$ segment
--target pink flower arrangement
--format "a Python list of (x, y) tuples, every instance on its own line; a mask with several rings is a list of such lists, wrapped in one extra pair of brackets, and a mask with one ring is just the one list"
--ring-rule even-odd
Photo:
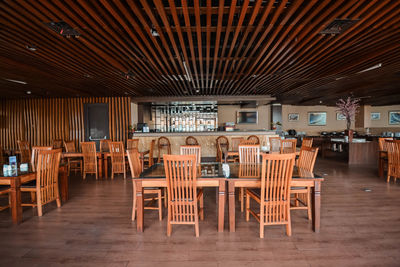
[(347, 124), (347, 130), (350, 130), (351, 125), (351, 121), (354, 120), (355, 115), (358, 111), (360, 99), (356, 98), (347, 97), (347, 99), (339, 99), (336, 105), (338, 109), (336, 110), (341, 113), (341, 115), (345, 116)]

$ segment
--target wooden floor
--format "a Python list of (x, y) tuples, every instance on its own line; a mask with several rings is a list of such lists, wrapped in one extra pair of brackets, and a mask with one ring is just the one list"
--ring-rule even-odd
[[(0, 266), (158, 266), (265, 266), (269, 264), (273, 266), (400, 266), (400, 182), (387, 184), (384, 180), (378, 178), (376, 169), (368, 166), (348, 168), (344, 163), (318, 159), (316, 169), (320, 173), (325, 175), (326, 180), (323, 184), (322, 195), (321, 234), (315, 234), (311, 229), (311, 223), (306, 220), (306, 211), (292, 211), (292, 237), (287, 237), (283, 226), (266, 227), (265, 239), (259, 239), (258, 224), (254, 219), (245, 223), (244, 214), (237, 210), (237, 233), (229, 233), (226, 219), (224, 233), (217, 233), (215, 198), (215, 191), (211, 190), (206, 191), (205, 204), (205, 220), (200, 223), (200, 237), (195, 239), (193, 226), (174, 226), (172, 236), (167, 239), (166, 232), (166, 221), (159, 222), (155, 211), (145, 210), (145, 230), (143, 234), (136, 234), (136, 223), (130, 221), (132, 193), (132, 182), (119, 177), (113, 181), (107, 180), (96, 181), (92, 176), (85, 181), (72, 177), (70, 201), (58, 209), (53, 204), (46, 207), (42, 218), (33, 215), (32, 209), (28, 208), (24, 211), (24, 222), (18, 226), (12, 226), (9, 211), (0, 212)], [(364, 192), (365, 188), (371, 189), (371, 192)]]

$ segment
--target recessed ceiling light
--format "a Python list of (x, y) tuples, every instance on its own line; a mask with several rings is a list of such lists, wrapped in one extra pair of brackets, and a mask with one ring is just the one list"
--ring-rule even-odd
[(30, 95), (31, 93), (31, 91), (26, 91), (26, 94)]
[(28, 83), (23, 81), (11, 79), (5, 79), (5, 80), (16, 83), (22, 84), (26, 84)]
[(154, 25), (150, 30), (150, 34), (151, 32), (152, 36), (157, 37), (159, 36), (159, 34), (155, 28), (154, 29)]
[(28, 50), (32, 51), (36, 51), (37, 49), (38, 48), (34, 45), (29, 45), (29, 44), (25, 46)]
[(322, 104), (323, 102), (324, 101), (320, 100), (319, 103)]

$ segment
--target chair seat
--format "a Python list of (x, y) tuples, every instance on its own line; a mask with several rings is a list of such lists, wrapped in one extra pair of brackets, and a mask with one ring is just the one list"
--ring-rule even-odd
[(291, 187), (291, 191), (296, 190), (303, 190), (308, 188), (306, 187)]
[(36, 180), (32, 180), (34, 181), (31, 181), (27, 183), (25, 183), (21, 185), (21, 189), (28, 188), (36, 188)]

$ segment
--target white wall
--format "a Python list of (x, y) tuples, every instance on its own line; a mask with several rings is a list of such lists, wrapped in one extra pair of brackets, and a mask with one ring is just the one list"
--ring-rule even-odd
[(236, 123), (236, 117), (237, 111), (258, 111), (258, 124), (236, 124), (236, 129), (247, 130), (270, 129), (270, 123), (271, 109), (270, 105), (261, 105), (256, 108), (245, 108), (241, 109), (239, 105), (218, 105), (218, 123), (221, 127), (224, 123), (228, 122), (232, 122)]

